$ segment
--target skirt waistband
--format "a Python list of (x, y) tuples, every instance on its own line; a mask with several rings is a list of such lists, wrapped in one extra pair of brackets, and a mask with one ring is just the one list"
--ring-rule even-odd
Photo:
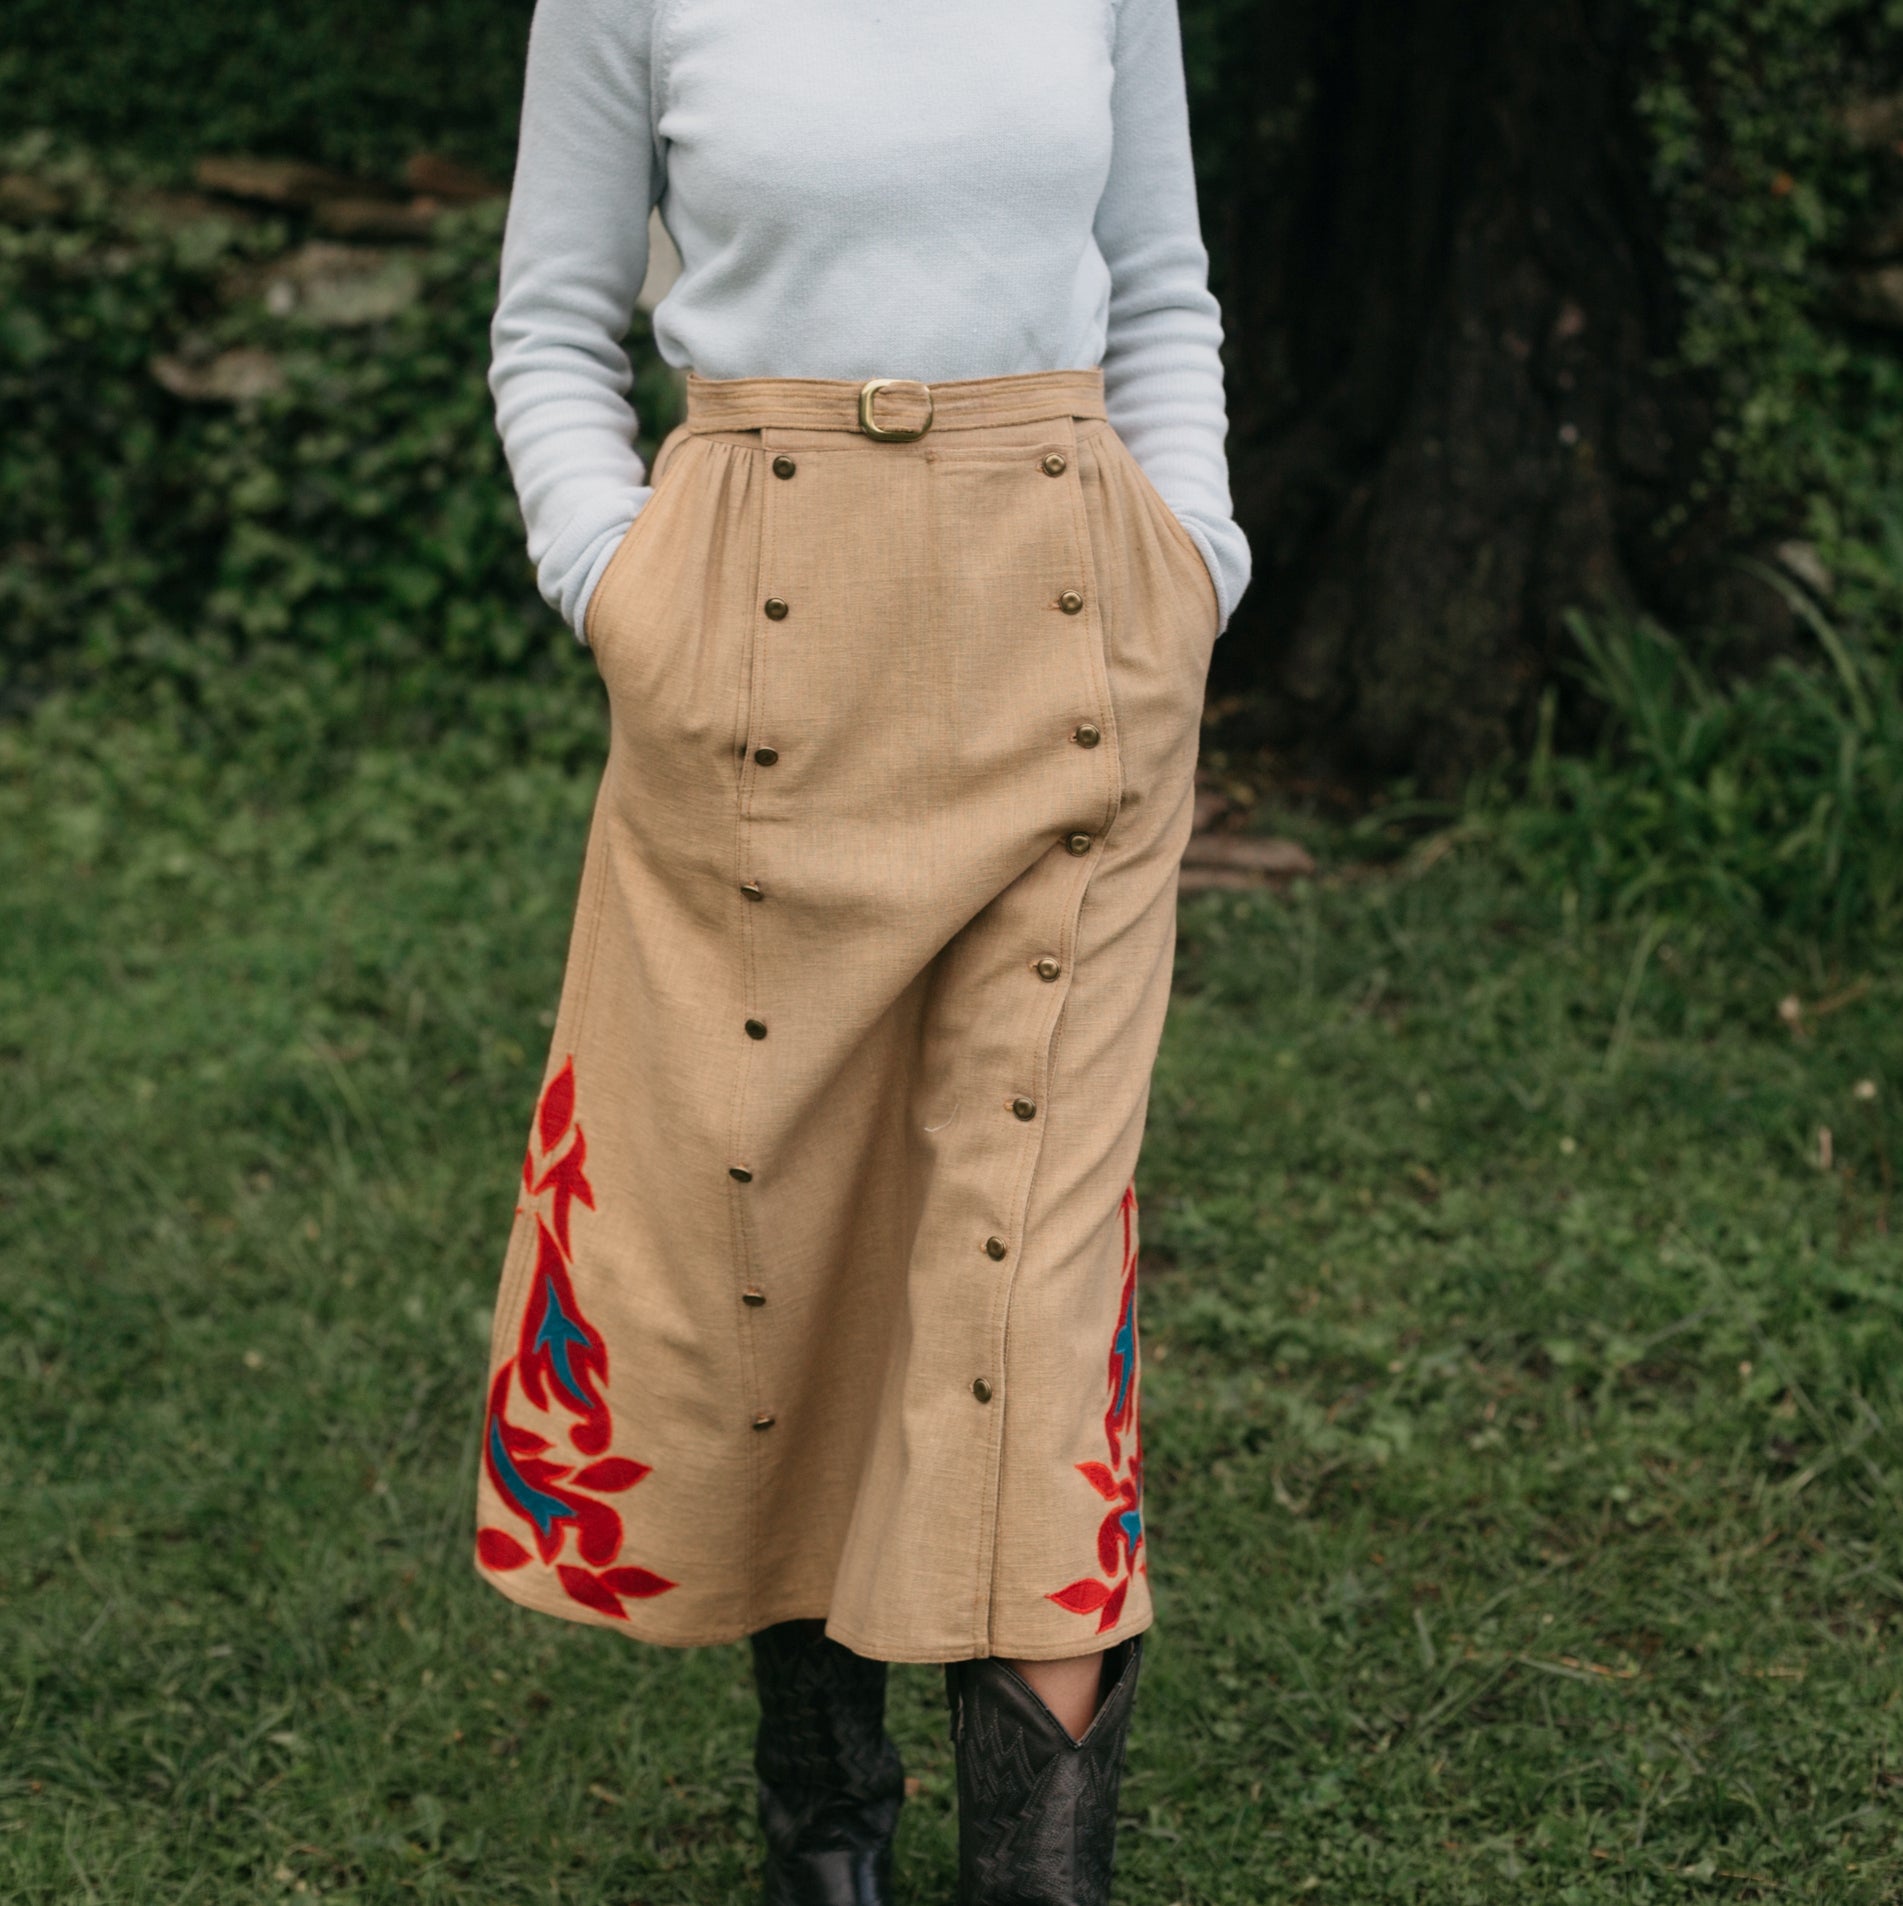
[(690, 370), (686, 380), (686, 430), (704, 432), (790, 427), (846, 430), (880, 440), (908, 441), (932, 431), (1032, 422), (1061, 417), (1105, 419), (1103, 369), (1097, 367), (1011, 374), (930, 383), (901, 378), (861, 380), (787, 377), (706, 378)]

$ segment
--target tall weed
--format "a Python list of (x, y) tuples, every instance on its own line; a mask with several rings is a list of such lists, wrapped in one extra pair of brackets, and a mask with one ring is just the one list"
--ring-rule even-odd
[(1588, 755), (1558, 757), (1551, 748), (1553, 690), (1521, 799), (1502, 799), (1497, 785), (1475, 795), (1475, 820), (1527, 873), (1562, 882), (1589, 915), (1680, 914), (1833, 939), (1893, 929), (1903, 917), (1903, 643), (1872, 644), (1839, 628), (1808, 597), (1782, 583), (1818, 646), (1814, 658), (1781, 657), (1752, 679), (1721, 680), (1670, 633), (1645, 617), (1568, 619), (1580, 653), (1574, 672), (1606, 713), (1599, 743)]

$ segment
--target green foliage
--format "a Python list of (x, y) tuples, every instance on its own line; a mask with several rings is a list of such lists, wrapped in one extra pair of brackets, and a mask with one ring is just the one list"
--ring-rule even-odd
[(512, 163), (531, 0), (428, 0), (425, 4), (390, 5), (374, 0), (315, 0), (295, 7), (246, 4), (242, 0), (8, 0), (0, 58), (0, 92), (17, 127), (19, 102), (31, 102), (31, 122), (97, 145), (140, 152), (150, 162), (171, 168), (203, 151), (254, 151), (295, 156), (348, 169), (390, 173), (419, 146), (444, 151), (505, 176)]
[(1704, 516), (1734, 545), (1801, 535), (1814, 590), (1798, 588), (1784, 569), (1746, 559), (1761, 586), (1789, 602), (1797, 643), (1747, 679), (1728, 666), (1719, 618), (1682, 641), (1643, 617), (1568, 618), (1581, 655), (1573, 675), (1598, 713), (1598, 745), (1576, 757), (1553, 753), (1557, 695), (1547, 691), (1540, 744), (1530, 765), (1475, 786), (1464, 827), (1505, 851), (1535, 881), (1559, 884), (1588, 916), (1711, 923), (1841, 947), (1903, 927), (1903, 359), (1890, 335), (1846, 320), (1839, 286), (1858, 265), (1859, 235), (1898, 215), (1903, 175), (1891, 153), (1856, 150), (1843, 128), (1847, 101), (1894, 87), (1903, 59), (1903, 7), (1894, 0), (1648, 0), (1651, 76), (1638, 104), (1654, 145), (1653, 183), (1682, 302), (1679, 365), (1707, 379), (1718, 415), (1704, 477), (1660, 529)]
[(1577, 673), (1607, 714), (1600, 745), (1588, 755), (1556, 756), (1550, 748), (1554, 695), (1548, 690), (1542, 739), (1518, 799), (1503, 799), (1497, 785), (1477, 787), (1468, 826), (1503, 848), (1534, 880), (1566, 889), (1590, 917), (1699, 919), (1838, 945), (1903, 927), (1903, 643), (1877, 649), (1841, 631), (1807, 599), (1766, 571), (1766, 584), (1786, 588), (1819, 646), (1818, 657), (1779, 657), (1759, 676), (1725, 682), (1714, 679), (1679, 641), (1650, 621), (1570, 621), (1584, 661)]
[[(1520, 1898), (1585, 1906), (1759, 1897), (1866, 1906), (1903, 1894), (1894, 1784), (1903, 1607), (1903, 1349), (1891, 1176), (1903, 1079), (1903, 964), (1880, 948), (1802, 1040), (1775, 1009), (1812, 976), (1738, 936), (1570, 924), (1550, 897), (1457, 856), (1431, 873), (1191, 900), (1141, 1172), (1146, 1497), (1159, 1613), (1125, 1788), (1119, 1898), (1190, 1905), (1488, 1906)], [(745, 1649), (656, 1650), (526, 1613), (478, 1582), (468, 1560), (489, 1316), (575, 892), (595, 766), (473, 764), (443, 749), (365, 750), (328, 786), (287, 791), (270, 749), (211, 757), (157, 721), (88, 721), (56, 699), (0, 733), (1, 1470), (12, 1484), (0, 1580), (0, 1897), (23, 1906), (280, 1899), (714, 1906), (757, 1887)], [(951, 1897), (954, 1800), (939, 1677), (919, 1666), (894, 1673), (896, 1730), (919, 1786), (900, 1827), (901, 1897)]]
[[(373, 298), (347, 325), (305, 302), (274, 316), (269, 292), (314, 259), (283, 220), (178, 219), (122, 169), (51, 156), (39, 144), (7, 154), (61, 209), (23, 224), (0, 225), (0, 504), (9, 538), (0, 573), (0, 674), (13, 704), (60, 686), (110, 681), (118, 698), (157, 695), (191, 713), (210, 735), (275, 725), (290, 753), (332, 724), (393, 739), (433, 732), (535, 734), (543, 745), (572, 743), (584, 660), (535, 592), (485, 382), (501, 210), (495, 203), (440, 217), (431, 244), (388, 253), (369, 279), (347, 275), (341, 295)], [(648, 451), (676, 414), (673, 380), (647, 347), (644, 324), (632, 342), (643, 368), (636, 392)], [(260, 394), (225, 402), (180, 397), (160, 382), (222, 364), (253, 368)]]
[[(1829, 550), (1867, 535), (1869, 512), (1903, 489), (1903, 376), (1895, 352), (1837, 326), (1826, 309), (1844, 239), (1878, 207), (1886, 160), (1849, 151), (1838, 129), (1839, 108), (1856, 88), (1889, 86), (1903, 66), (1903, 11), (1894, 0), (1644, 0), (1653, 46), (1639, 105), (1654, 147), (1653, 176), (1685, 305), (1684, 363), (1710, 375), (1722, 408), (1705, 496), (1686, 499), (1694, 511), (1718, 496), (1742, 532), (1800, 524)], [(289, 10), (204, 1), (182, 8), (148, 0), (12, 0), (0, 60), (0, 97), (32, 101), (32, 121), (95, 144), (137, 152), (168, 173), (201, 151), (260, 150), (387, 174), (421, 146), (447, 151), (506, 175), (513, 158), (530, 0), (441, 0), (409, 8), (326, 0)], [(1227, 53), (1256, 0), (1183, 0), (1183, 28), (1202, 179), (1213, 204), (1234, 188), (1242, 165), (1260, 162), (1261, 98)]]
[(1652, 36), (1651, 75), (1638, 104), (1654, 145), (1652, 180), (1682, 301), (1681, 363), (1709, 379), (1719, 410), (1705, 481), (1677, 515), (1718, 509), (1734, 539), (1797, 528), (1818, 543), (1827, 566), (1863, 573), (1870, 599), (1852, 613), (1895, 620), (1903, 603), (1903, 570), (1867, 560), (1903, 511), (1903, 359), (1892, 336), (1846, 323), (1836, 310), (1839, 281), (1861, 232), (1899, 211), (1903, 173), (1890, 152), (1855, 150), (1843, 127), (1844, 108), (1858, 93), (1894, 91), (1903, 68), (1903, 7), (1894, 0), (1645, 0)]

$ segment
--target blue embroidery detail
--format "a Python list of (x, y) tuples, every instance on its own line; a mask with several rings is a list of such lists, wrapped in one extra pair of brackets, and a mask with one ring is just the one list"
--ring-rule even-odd
[(1113, 1340), (1113, 1353), (1118, 1359), (1119, 1370), (1118, 1383), (1112, 1410), (1113, 1415), (1121, 1416), (1135, 1358), (1134, 1325), (1134, 1302), (1125, 1307)]
[(593, 1406), (581, 1388), (570, 1360), (571, 1348), (577, 1345), (588, 1347), (589, 1340), (585, 1330), (562, 1310), (554, 1284), (551, 1280), (546, 1287), (546, 1312), (531, 1347), (531, 1352), (547, 1350), (552, 1373), (557, 1383), (580, 1411), (589, 1412)]
[(490, 1455), (515, 1506), (534, 1523), (540, 1533), (546, 1536), (556, 1522), (573, 1517), (571, 1505), (532, 1486), (523, 1476), (507, 1449), (499, 1420), (492, 1419), (490, 1430)]

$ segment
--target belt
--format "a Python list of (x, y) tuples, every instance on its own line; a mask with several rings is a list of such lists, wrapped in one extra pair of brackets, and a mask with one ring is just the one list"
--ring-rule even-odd
[(1102, 369), (1094, 367), (935, 382), (899, 378), (845, 379), (754, 377), (718, 380), (687, 373), (685, 426), (689, 431), (710, 432), (786, 427), (857, 432), (878, 441), (911, 442), (933, 430), (968, 429), (1065, 417), (1106, 418)]

